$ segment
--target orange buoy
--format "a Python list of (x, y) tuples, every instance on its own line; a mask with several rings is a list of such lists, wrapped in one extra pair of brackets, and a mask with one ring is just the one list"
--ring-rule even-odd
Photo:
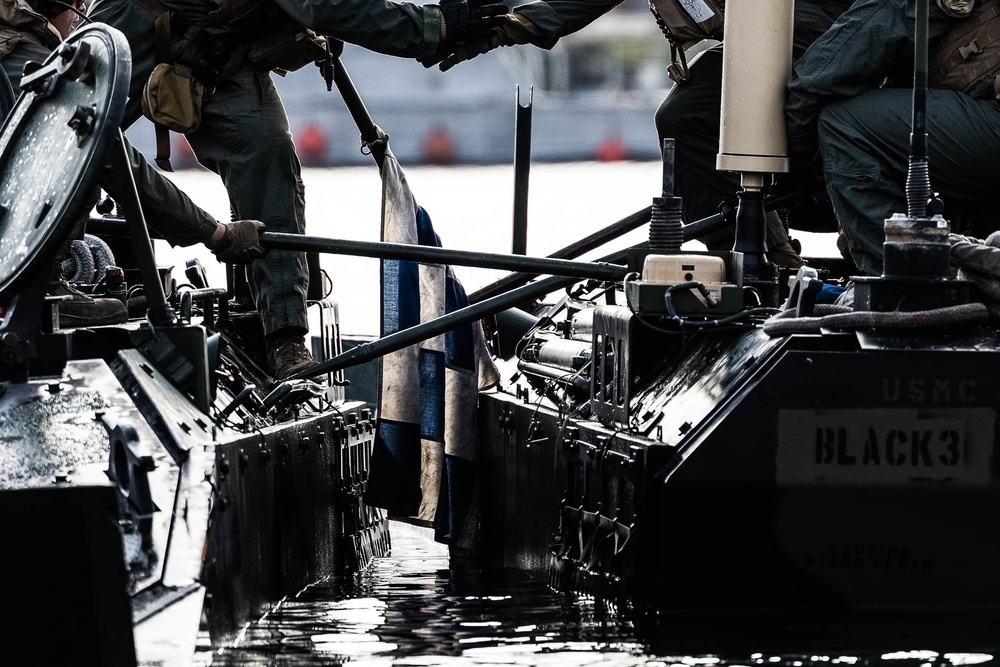
[(198, 162), (191, 147), (186, 138), (183, 134), (176, 134), (171, 151), (171, 163), (174, 168), (186, 169), (198, 167)]
[(628, 150), (621, 138), (616, 136), (612, 136), (604, 139), (598, 146), (596, 150), (596, 159), (601, 162), (611, 162), (622, 161), (627, 159)]
[(437, 127), (430, 130), (424, 138), (422, 148), (424, 160), (427, 164), (438, 165), (450, 165), (454, 163), (455, 159), (455, 147), (451, 136), (447, 129), (441, 127)]
[(328, 142), (328, 137), (322, 128), (314, 124), (309, 124), (296, 135), (296, 151), (303, 166), (326, 166), (326, 157)]

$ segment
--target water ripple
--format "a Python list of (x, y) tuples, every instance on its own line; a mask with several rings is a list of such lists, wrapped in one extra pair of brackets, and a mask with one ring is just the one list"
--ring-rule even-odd
[[(499, 582), (449, 570), (446, 549), (407, 528), (393, 530), (393, 553), (362, 574), (326, 580), (281, 603), (261, 621), (248, 627), (238, 647), (197, 655), (198, 665), (229, 666), (268, 665), (292, 667), (346, 665), (353, 667), (462, 667), (509, 665), (583, 667), (596, 664), (618, 667), (688, 667), (772, 665), (776, 667), (881, 665), (903, 667), (987, 664), (1000, 652), (1000, 644), (971, 637), (998, 637), (996, 619), (983, 618), (983, 633), (966, 634), (941, 624), (942, 635), (912, 632), (880, 622), (866, 629), (843, 619), (820, 625), (793, 618), (768, 618), (762, 623), (742, 615), (727, 619), (647, 616), (610, 612), (596, 602), (555, 593), (539, 582), (510, 577)], [(938, 650), (916, 650), (934, 645)]]

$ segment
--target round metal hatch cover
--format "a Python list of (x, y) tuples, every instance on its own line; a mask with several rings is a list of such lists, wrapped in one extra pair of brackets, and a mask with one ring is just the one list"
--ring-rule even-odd
[(7, 301), (41, 271), (50, 271), (53, 256), (76, 222), (88, 212), (84, 209), (96, 192), (97, 180), (116, 141), (124, 111), (131, 69), (131, 56), (126, 39), (118, 30), (102, 24), (92, 24), (75, 32), (47, 58), (40, 68), (26, 73), (20, 84), (26, 93), (19, 98), (0, 132), (0, 301)]

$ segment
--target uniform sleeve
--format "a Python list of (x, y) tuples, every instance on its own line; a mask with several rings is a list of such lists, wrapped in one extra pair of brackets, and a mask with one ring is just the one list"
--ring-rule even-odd
[(555, 45), (559, 38), (577, 31), (588, 25), (620, 4), (623, 0), (540, 0), (518, 6), (514, 9), (515, 13), (522, 14), (543, 31), (545, 38), (534, 43), (538, 46), (548, 49)]
[[(217, 228), (217, 221), (210, 215), (191, 201), (187, 195), (153, 168), (136, 149), (126, 142), (130, 163), (132, 167), (146, 223), (160, 233), (173, 246), (187, 246), (205, 242)], [(103, 172), (100, 185), (117, 201), (122, 201), (124, 183), (112, 174), (110, 168)]]
[[(808, 48), (796, 64), (789, 82), (786, 109), (786, 119), (790, 152), (795, 156), (808, 158), (818, 150), (817, 122), (819, 111), (831, 100), (855, 96), (864, 91), (880, 87), (885, 79), (901, 67), (909, 66), (912, 72), (915, 5), (914, 0), (859, 0)], [(943, 14), (932, 4), (930, 11), (930, 39), (943, 34), (953, 20)]]
[(320, 34), (327, 35), (378, 52), (399, 57), (417, 57), (434, 54), (440, 41), (442, 19), (439, 8), (435, 5), (418, 5), (408, 2), (394, 2), (390, 0), (275, 0), (281, 9), (298, 22)]

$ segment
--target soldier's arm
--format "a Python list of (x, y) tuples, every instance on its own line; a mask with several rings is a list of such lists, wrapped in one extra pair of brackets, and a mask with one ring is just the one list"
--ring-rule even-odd
[(404, 57), (419, 57), (434, 53), (441, 39), (442, 29), (442, 15), (437, 5), (418, 5), (408, 2), (394, 2), (387, 0), (276, 0), (280, 8), (301, 24), (317, 32), (385, 54)]
[[(219, 223), (209, 214), (198, 206), (172, 182), (155, 170), (138, 151), (125, 141), (146, 223), (160, 233), (172, 245), (187, 246), (208, 241), (219, 228)], [(101, 186), (115, 201), (123, 201), (123, 188), (128, 186), (119, 175), (106, 168), (101, 177)]]
[(620, 4), (622, 0), (546, 0), (527, 3), (514, 9), (514, 13), (524, 16), (541, 31), (544, 37), (537, 40), (532, 40), (533, 44), (549, 49), (562, 37), (582, 29)]

